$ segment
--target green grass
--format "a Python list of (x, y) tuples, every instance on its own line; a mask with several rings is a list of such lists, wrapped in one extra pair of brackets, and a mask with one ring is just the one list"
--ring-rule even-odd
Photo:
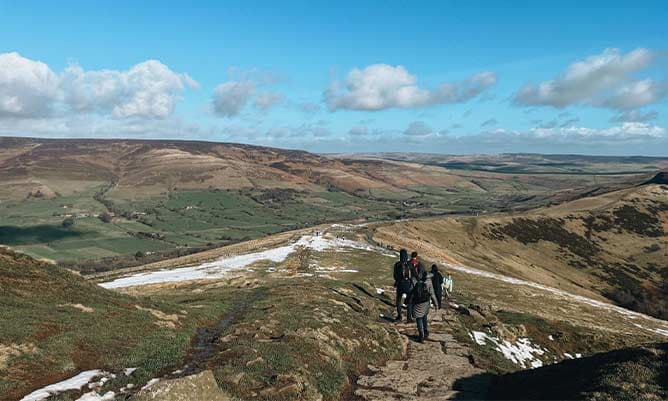
[[(103, 289), (57, 267), (39, 263), (25, 256), (0, 250), (0, 284), (4, 290), (0, 294), (0, 344), (30, 345), (36, 352), (25, 352), (10, 356), (5, 365), (0, 367), (0, 399), (17, 398), (35, 388), (61, 380), (86, 369), (103, 369), (114, 372), (130, 367), (139, 367), (145, 376), (155, 376), (165, 368), (177, 366), (184, 357), (197, 326), (221, 315), (226, 307), (224, 295), (218, 298), (216, 307), (208, 310), (188, 309), (185, 314), (183, 307), (174, 303), (146, 298), (134, 298)], [(139, 307), (157, 310), (169, 315), (177, 314), (178, 320), (172, 325), (167, 321), (162, 321)], [(78, 303), (91, 310), (83, 311), (72, 306)]]

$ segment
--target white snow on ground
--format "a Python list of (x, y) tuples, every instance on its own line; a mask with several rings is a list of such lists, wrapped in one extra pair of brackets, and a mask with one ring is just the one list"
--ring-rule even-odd
[[(103, 287), (110, 289), (150, 284), (185, 281), (189, 280), (222, 278), (231, 271), (238, 271), (260, 261), (270, 261), (276, 263), (282, 262), (291, 254), (299, 248), (305, 248), (319, 252), (331, 249), (337, 250), (352, 249), (371, 251), (378, 251), (379, 249), (368, 244), (341, 238), (335, 238), (325, 235), (305, 235), (294, 243), (271, 249), (229, 257), (224, 257), (212, 262), (206, 263), (196, 266), (140, 273), (99, 284)], [(352, 270), (338, 270), (346, 273), (357, 272)]]
[(642, 329), (647, 330), (651, 332), (665, 336), (668, 336), (668, 330), (664, 329), (654, 329), (646, 327), (636, 323), (634, 323), (634, 327), (635, 326)]
[(546, 291), (561, 297), (597, 308), (615, 312), (620, 314), (630, 319), (644, 319), (665, 328), (659, 329), (655, 329), (649, 328), (636, 324), (637, 327), (642, 328), (653, 333), (668, 336), (668, 324), (658, 319), (614, 305), (582, 296), (569, 293), (565, 291), (544, 285), (485, 271), (464, 266), (451, 264), (447, 262), (442, 262), (442, 264), (453, 270), (459, 271), (477, 276), (484, 277), (516, 285), (522, 285)]
[(159, 382), (160, 380), (159, 378), (155, 378), (150, 380), (142, 387), (141, 391), (142, 390), (145, 390), (149, 388)]
[(540, 346), (532, 344), (529, 338), (519, 338), (514, 344), (508, 341), (500, 339), (483, 332), (474, 331), (470, 334), (478, 345), (486, 345), (488, 342), (495, 346), (495, 349), (503, 354), (505, 358), (524, 368), (535, 368), (543, 366), (543, 362), (537, 357), (545, 354), (545, 351)]
[(115, 392), (111, 391), (108, 392), (103, 395), (99, 395), (97, 392), (93, 391), (92, 392), (86, 393), (76, 400), (77, 401), (113, 401), (115, 396)]
[(45, 387), (41, 389), (37, 390), (22, 398), (21, 401), (41, 401), (45, 400), (49, 397), (66, 391), (79, 390), (91, 382), (94, 378), (109, 375), (109, 374), (100, 370), (90, 370), (82, 372), (71, 378)]

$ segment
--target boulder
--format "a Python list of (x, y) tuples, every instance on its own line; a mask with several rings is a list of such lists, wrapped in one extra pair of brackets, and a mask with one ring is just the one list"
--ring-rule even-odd
[(219, 388), (214, 376), (210, 369), (197, 374), (180, 378), (161, 381), (141, 391), (131, 399), (134, 401), (230, 401), (230, 397)]

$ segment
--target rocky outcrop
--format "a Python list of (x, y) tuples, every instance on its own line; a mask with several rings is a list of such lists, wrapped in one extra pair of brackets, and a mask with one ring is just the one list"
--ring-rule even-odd
[(208, 370), (197, 374), (180, 378), (166, 380), (158, 382), (144, 389), (131, 399), (134, 401), (230, 401), (230, 397), (219, 388), (212, 372)]

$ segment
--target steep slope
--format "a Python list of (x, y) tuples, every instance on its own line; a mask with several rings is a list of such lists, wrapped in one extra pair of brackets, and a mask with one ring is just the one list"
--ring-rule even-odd
[(667, 318), (668, 237), (668, 186), (651, 184), (583, 199), (525, 213), (465, 218), (428, 219), (379, 227), (375, 234), (376, 241), (418, 249), (454, 264), (462, 264), (540, 283), (590, 297), (607, 297), (626, 307), (660, 317)]
[(154, 374), (183, 356), (194, 328), (195, 315), (185, 316), (179, 308), (166, 304), (131, 297), (105, 290), (64, 269), (36, 261), (28, 256), (0, 247), (0, 342), (0, 400), (14, 400), (34, 389), (71, 377), (81, 371), (96, 369), (119, 373), (128, 368), (141, 366), (146, 368), (145, 375)]

